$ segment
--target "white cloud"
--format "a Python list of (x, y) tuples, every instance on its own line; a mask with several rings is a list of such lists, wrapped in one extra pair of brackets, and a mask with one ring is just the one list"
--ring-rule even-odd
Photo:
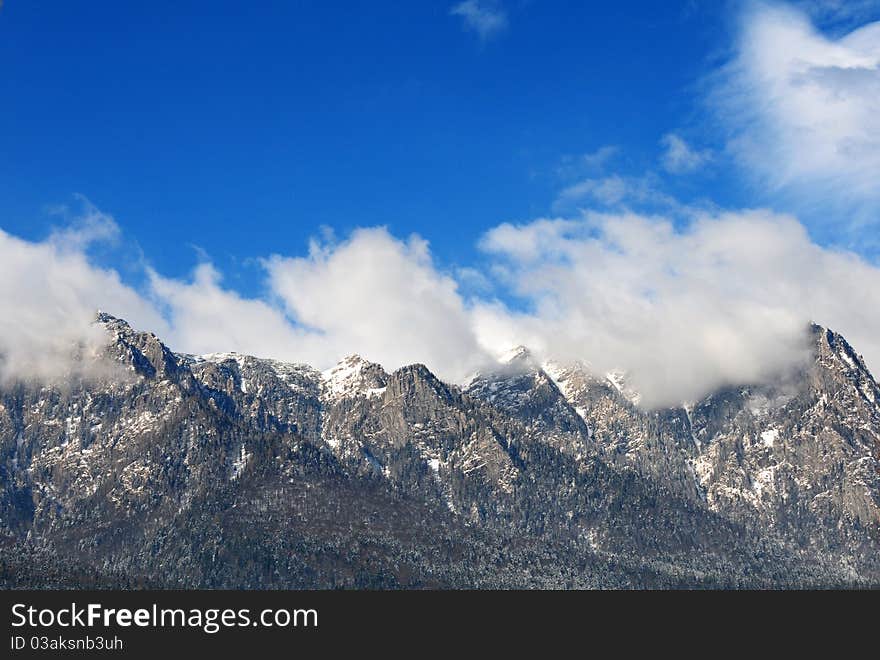
[(153, 270), (148, 270), (151, 296), (167, 311), (171, 326), (169, 334), (162, 338), (176, 350), (196, 354), (232, 351), (257, 356), (295, 362), (310, 362), (318, 366), (327, 359), (318, 340), (312, 333), (294, 326), (283, 312), (264, 300), (245, 298), (231, 290), (223, 288), (221, 275), (211, 263), (202, 263), (194, 270), (192, 278), (188, 281), (165, 278)]
[(606, 205), (612, 205), (620, 203), (627, 195), (631, 186), (624, 178), (618, 175), (613, 175), (608, 177), (598, 178), (588, 178), (566, 187), (559, 194), (555, 203), (557, 207), (591, 198), (592, 199)]
[(554, 211), (567, 211), (579, 206), (589, 207), (597, 204), (607, 207), (634, 205), (674, 208), (680, 207), (679, 202), (661, 190), (655, 176), (650, 174), (638, 177), (631, 177), (613, 174), (603, 177), (587, 178), (564, 188), (557, 196), (553, 205)]
[(455, 380), (460, 379), (486, 358), (472, 331), (469, 312), (453, 278), (438, 271), (433, 262), (426, 242), (415, 235), (406, 241), (396, 240), (384, 228), (359, 229), (345, 242), (329, 245), (314, 244), (307, 258), (275, 256), (266, 261), (270, 288), (297, 322), (320, 333), (335, 359), (347, 353), (356, 352), (389, 368), (416, 362), (425, 362), (441, 376)]
[(357, 353), (390, 369), (418, 362), (428, 363), (437, 374), (452, 381), (463, 379), (475, 366), (488, 360), (472, 332), (469, 314), (455, 280), (435, 269), (426, 242), (415, 236), (404, 242), (394, 238), (383, 228), (357, 229), (348, 240), (338, 243), (313, 242), (307, 257), (273, 256), (263, 261), (267, 274), (267, 298), (250, 300), (222, 286), (220, 273), (209, 263), (200, 264), (189, 281), (178, 281), (150, 272), (151, 293), (168, 311), (172, 330), (167, 339), (176, 350), (198, 354), (229, 351), (310, 364), (324, 370), (348, 354)]
[[(86, 252), (95, 241), (117, 236), (118, 228), (111, 218), (87, 204), (82, 215), (41, 242), (28, 242), (0, 231), (0, 304), (6, 312), (0, 319), (0, 378), (50, 379), (63, 376), (77, 364), (70, 358), (73, 347), (80, 343), (93, 352), (104, 338), (92, 322), (98, 308), (128, 320), (134, 327), (155, 332), (174, 350), (198, 354), (229, 351), (310, 364), (319, 368), (329, 368), (344, 356), (356, 352), (391, 369), (417, 362), (427, 363), (440, 376), (456, 382), (490, 358), (477, 343), (468, 307), (454, 279), (435, 268), (426, 242), (415, 235), (405, 242), (392, 237), (384, 228), (360, 229), (344, 242), (314, 242), (307, 257), (273, 256), (263, 261), (267, 276), (265, 297), (248, 298), (222, 285), (222, 276), (211, 263), (200, 263), (187, 280), (168, 278), (147, 267), (148, 288), (141, 293), (123, 283), (117, 272), (94, 265)], [(490, 286), (481, 273), (470, 268), (468, 278)], [(325, 232), (324, 241), (334, 240)]]
[(66, 223), (62, 226), (55, 228), (49, 237), (49, 241), (63, 251), (84, 251), (91, 245), (102, 242), (113, 243), (117, 241), (120, 235), (119, 227), (111, 216), (101, 211), (83, 195), (73, 195), (80, 204), (79, 210), (74, 212), (66, 206), (55, 207), (52, 214), (63, 217)]
[(619, 148), (615, 145), (604, 145), (596, 150), (582, 155), (581, 159), (584, 165), (589, 168), (598, 169), (603, 167), (613, 158), (618, 154)]
[(880, 22), (870, 23), (833, 40), (817, 31), (805, 13), (784, 5), (758, 4), (746, 14), (735, 58), (722, 73), (712, 101), (729, 132), (729, 148), (758, 183), (786, 196), (800, 208), (824, 215), (822, 223), (853, 228), (876, 222), (880, 212), (880, 69)]
[(91, 264), (85, 251), (93, 242), (117, 236), (118, 228), (111, 218), (86, 203), (85, 215), (70, 227), (58, 230), (44, 241), (31, 242), (10, 235), (0, 230), (0, 306), (3, 310), (0, 320), (0, 379), (21, 378), (51, 379), (62, 376), (77, 365), (71, 359), (71, 348), (79, 343), (88, 350), (96, 348), (96, 337), (92, 323), (96, 310), (103, 308), (125, 315), (134, 322), (160, 333), (168, 330), (161, 316), (131, 288), (123, 284), (115, 271), (99, 268)]
[[(491, 285), (503, 300), (523, 299), (528, 305), (519, 309), (489, 297), (466, 299), (454, 278), (435, 265), (426, 242), (415, 236), (400, 241), (383, 228), (361, 229), (339, 243), (328, 234), (304, 256), (273, 256), (261, 262), (266, 271), (265, 295), (251, 299), (223, 286), (220, 273), (209, 262), (198, 265), (190, 278), (178, 281), (148, 269), (148, 288), (142, 294), (121, 282), (116, 272), (95, 266), (88, 257), (89, 231), (60, 230), (42, 242), (30, 242), (0, 232), (0, 303), (7, 312), (0, 320), (0, 376), (47, 378), (62, 375), (72, 365), (66, 359), (72, 343), (94, 344), (90, 323), (97, 307), (128, 319), (136, 327), (154, 331), (175, 350), (199, 353), (231, 350), (326, 368), (353, 351), (390, 368), (421, 361), (448, 381), (459, 381), (514, 344), (526, 344), (548, 358), (588, 361), (599, 372), (624, 368), (649, 406), (697, 398), (722, 384), (752, 382), (775, 377), (805, 357), (805, 325), (810, 319), (843, 332), (873, 367), (880, 364), (880, 270), (851, 253), (819, 247), (793, 217), (762, 211), (703, 213), (682, 228), (667, 217), (641, 215), (625, 211), (497, 225), (479, 243), (490, 262), (478, 271), (469, 268), (466, 277)], [(102, 216), (80, 226), (116, 226), (108, 216)]]
[(667, 133), (661, 140), (661, 145), (665, 148), (662, 157), (662, 164), (667, 171), (674, 174), (690, 173), (702, 167), (711, 161), (712, 157), (711, 151), (694, 149), (682, 138), (674, 133)]
[(450, 11), (450, 14), (461, 18), (466, 29), (476, 32), (483, 41), (487, 40), (504, 31), (508, 25), (507, 13), (496, 3), (485, 0), (465, 0), (455, 5)]
[(584, 226), (576, 220), (557, 219), (539, 219), (524, 225), (502, 224), (489, 231), (480, 241), (480, 247), (488, 253), (503, 254), (519, 263), (529, 264), (558, 253), (557, 247), (563, 244), (566, 236)]
[(515, 314), (497, 305), (483, 306), (474, 313), (482, 342), (514, 338), (553, 358), (587, 360), (599, 373), (618, 368), (627, 370), (649, 406), (697, 398), (721, 384), (752, 382), (770, 378), (799, 363), (805, 354), (805, 324), (811, 319), (844, 332), (872, 365), (880, 364), (880, 342), (875, 331), (880, 325), (880, 271), (851, 254), (824, 249), (811, 242), (803, 227), (791, 217), (751, 211), (701, 217), (687, 229), (677, 230), (670, 221), (631, 214), (589, 214), (584, 221), (544, 220), (519, 226), (503, 225), (489, 232), (481, 245), (488, 253), (503, 260), (514, 292), (531, 302), (530, 312)]

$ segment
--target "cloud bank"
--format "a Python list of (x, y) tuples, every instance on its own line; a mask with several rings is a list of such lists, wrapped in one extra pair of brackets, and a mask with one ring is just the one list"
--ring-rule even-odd
[(325, 338), (330, 355), (337, 354), (340, 346), (355, 346), (366, 355), (376, 355), (392, 365), (429, 361), (440, 374), (459, 380), (489, 356), (478, 344), (471, 328), (467, 305), (458, 290), (458, 284), (451, 276), (440, 272), (433, 263), (426, 241), (414, 235), (405, 241), (396, 240), (384, 228), (356, 230), (347, 241), (334, 245), (313, 245), (308, 257), (292, 258), (275, 255), (266, 262), (269, 288), (281, 300), (290, 317), (320, 333)]
[(515, 314), (496, 305), (476, 310), (487, 345), (495, 337), (515, 337), (555, 360), (586, 360), (599, 374), (616, 369), (625, 369), (648, 407), (695, 399), (720, 385), (766, 381), (801, 363), (806, 355), (805, 326), (809, 319), (844, 331), (872, 365), (880, 364), (880, 344), (875, 333), (880, 324), (880, 271), (855, 255), (822, 248), (811, 241), (802, 225), (792, 217), (759, 210), (698, 216), (687, 228), (677, 230), (668, 219), (631, 214), (588, 214), (581, 220), (542, 220), (522, 225), (500, 225), (485, 236), (482, 248), (504, 262), (508, 286), (531, 304), (528, 312)]
[(7, 312), (0, 323), (0, 376), (48, 377), (64, 371), (71, 344), (95, 342), (92, 314), (101, 307), (161, 336), (176, 350), (198, 354), (231, 350), (326, 368), (353, 352), (391, 368), (422, 361), (443, 378), (458, 383), (515, 344), (526, 344), (544, 358), (586, 362), (599, 374), (622, 368), (649, 408), (696, 399), (720, 385), (764, 381), (800, 364), (807, 357), (806, 326), (810, 319), (843, 332), (873, 367), (880, 363), (880, 270), (852, 253), (818, 246), (794, 217), (757, 210), (699, 215), (682, 228), (668, 218), (621, 211), (499, 225), (485, 234), (480, 246), (487, 260), (478, 276), (490, 280), (499, 297), (464, 296), (455, 277), (434, 263), (427, 243), (415, 235), (401, 241), (383, 228), (359, 229), (341, 242), (314, 242), (304, 256), (271, 255), (262, 261), (266, 294), (251, 299), (223, 286), (222, 276), (211, 263), (200, 263), (188, 279), (173, 279), (147, 269), (145, 285), (137, 290), (123, 283), (116, 272), (96, 266), (87, 254), (92, 238), (74, 228), (57, 232), (42, 242), (30, 242), (0, 232), (0, 261), (3, 265), (0, 303)]
[(265, 299), (247, 299), (222, 286), (221, 276), (209, 262), (197, 266), (190, 281), (175, 280), (150, 272), (150, 295), (169, 311), (170, 331), (169, 340), (177, 350), (195, 353), (231, 351), (310, 364), (324, 370), (353, 352), (392, 368), (418, 362), (428, 363), (440, 377), (455, 381), (465, 378), (471, 370), (491, 360), (471, 330), (469, 311), (454, 279), (435, 268), (426, 242), (415, 235), (404, 241), (395, 238), (383, 227), (356, 230), (349, 239), (339, 243), (313, 243), (307, 257), (271, 256), (263, 261), (267, 292)]

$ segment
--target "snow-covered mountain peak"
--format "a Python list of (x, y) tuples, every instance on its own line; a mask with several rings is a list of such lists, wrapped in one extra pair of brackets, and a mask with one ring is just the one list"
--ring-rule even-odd
[(129, 324), (124, 320), (101, 310), (97, 310), (94, 320), (95, 323), (107, 325), (121, 325), (128, 326)]
[(534, 365), (534, 357), (531, 351), (524, 345), (518, 345), (505, 352), (499, 359), (499, 363), (506, 365), (519, 365), (530, 366)]
[(352, 354), (345, 358), (332, 368), (322, 373), (327, 393), (332, 397), (351, 396), (360, 394), (373, 395), (380, 394), (386, 386), (388, 375), (380, 365), (369, 361), (356, 354)]
[(224, 362), (228, 360), (232, 360), (236, 362), (242, 362), (246, 356), (233, 352), (225, 351), (227, 352), (221, 352), (204, 354), (199, 356), (195, 356), (197, 359), (208, 362), (219, 363)]
[(117, 317), (98, 309), (92, 322), (93, 327), (103, 327), (107, 334), (116, 338), (133, 334), (134, 331), (126, 320)]

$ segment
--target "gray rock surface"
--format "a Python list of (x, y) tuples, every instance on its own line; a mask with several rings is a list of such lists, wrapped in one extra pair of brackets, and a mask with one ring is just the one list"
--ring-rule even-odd
[(478, 375), (463, 388), (443, 383), (421, 364), (390, 372), (355, 355), (328, 371), (230, 353), (201, 356), (176, 355), (157, 338), (103, 313), (97, 319), (109, 334), (100, 369), (80, 370), (54, 383), (14, 382), (0, 386), (0, 582), (5, 586), (125, 586), (262, 588), (399, 587), (792, 587), (880, 585), (880, 390), (861, 359), (839, 334), (813, 325), (814, 361), (773, 384), (730, 385), (696, 402), (665, 410), (643, 411), (624, 374), (595, 375), (584, 365), (541, 364), (523, 348), (493, 372)]

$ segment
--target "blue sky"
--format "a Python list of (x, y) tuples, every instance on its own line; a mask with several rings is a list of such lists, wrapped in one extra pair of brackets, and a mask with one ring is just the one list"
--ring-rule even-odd
[[(423, 2), (59, 2), (6, 0), (0, 14), (0, 227), (35, 272), (73, 273), (60, 303), (58, 282), (47, 280), (30, 298), (43, 302), (32, 315), (57, 326), (56, 309), (116, 305), (189, 351), (232, 349), (319, 362), (362, 349), (392, 363), (427, 358), (472, 368), (491, 345), (528, 340), (549, 352), (555, 342), (570, 359), (610, 355), (630, 369), (645, 359), (622, 349), (620, 327), (659, 323), (663, 332), (624, 340), (664, 354), (644, 386), (664, 389), (678, 336), (683, 354), (699, 343), (710, 366), (686, 378), (699, 383), (760, 375), (758, 367), (732, 373), (718, 345), (752, 346), (770, 323), (777, 330), (761, 355), (792, 355), (777, 343), (811, 317), (835, 325), (870, 344), (880, 325), (870, 293), (841, 299), (838, 290), (875, 291), (877, 278), (880, 156), (880, 1), (858, 0), (591, 3), (559, 0), (462, 0)], [(470, 355), (464, 359), (417, 341), (399, 354), (386, 350), (401, 333), (422, 328), (443, 327)], [(353, 300), (375, 300), (391, 323), (352, 333), (326, 310), (354, 304)], [(442, 320), (412, 314), (421, 295), (434, 301)], [(802, 260), (826, 267), (814, 284)], [(424, 284), (408, 292), (395, 288), (394, 277)], [(212, 337), (194, 329), (201, 324), (218, 328)], [(756, 362), (745, 347), (738, 364)], [(692, 308), (719, 310), (696, 318)], [(880, 357), (880, 341), (865, 348)]]
[[(192, 242), (219, 260), (251, 258), (274, 251), (301, 251), (321, 224), (345, 233), (356, 226), (387, 224), (397, 235), (415, 231), (430, 239), (435, 255), (454, 264), (472, 261), (478, 235), (499, 222), (549, 214), (556, 194), (568, 181), (558, 173), (563, 162), (613, 143), (620, 151), (615, 167), (640, 173), (655, 164), (661, 136), (699, 112), (694, 91), (729, 37), (731, 15), (687, 2), (512, 2), (494, 5), (507, 16), (507, 28), (483, 39), (450, 11), (454, 3), (209, 2), (119, 3), (10, 2), (0, 13), (2, 159), (0, 165), (0, 210), (7, 230), (36, 239), (57, 219), (46, 216), (48, 206), (70, 203), (72, 192), (80, 193), (112, 214), (161, 271), (180, 276), (193, 266)], [(708, 194), (725, 202), (742, 193), (716, 175), (701, 182), (706, 189), (683, 186), (682, 195)]]

